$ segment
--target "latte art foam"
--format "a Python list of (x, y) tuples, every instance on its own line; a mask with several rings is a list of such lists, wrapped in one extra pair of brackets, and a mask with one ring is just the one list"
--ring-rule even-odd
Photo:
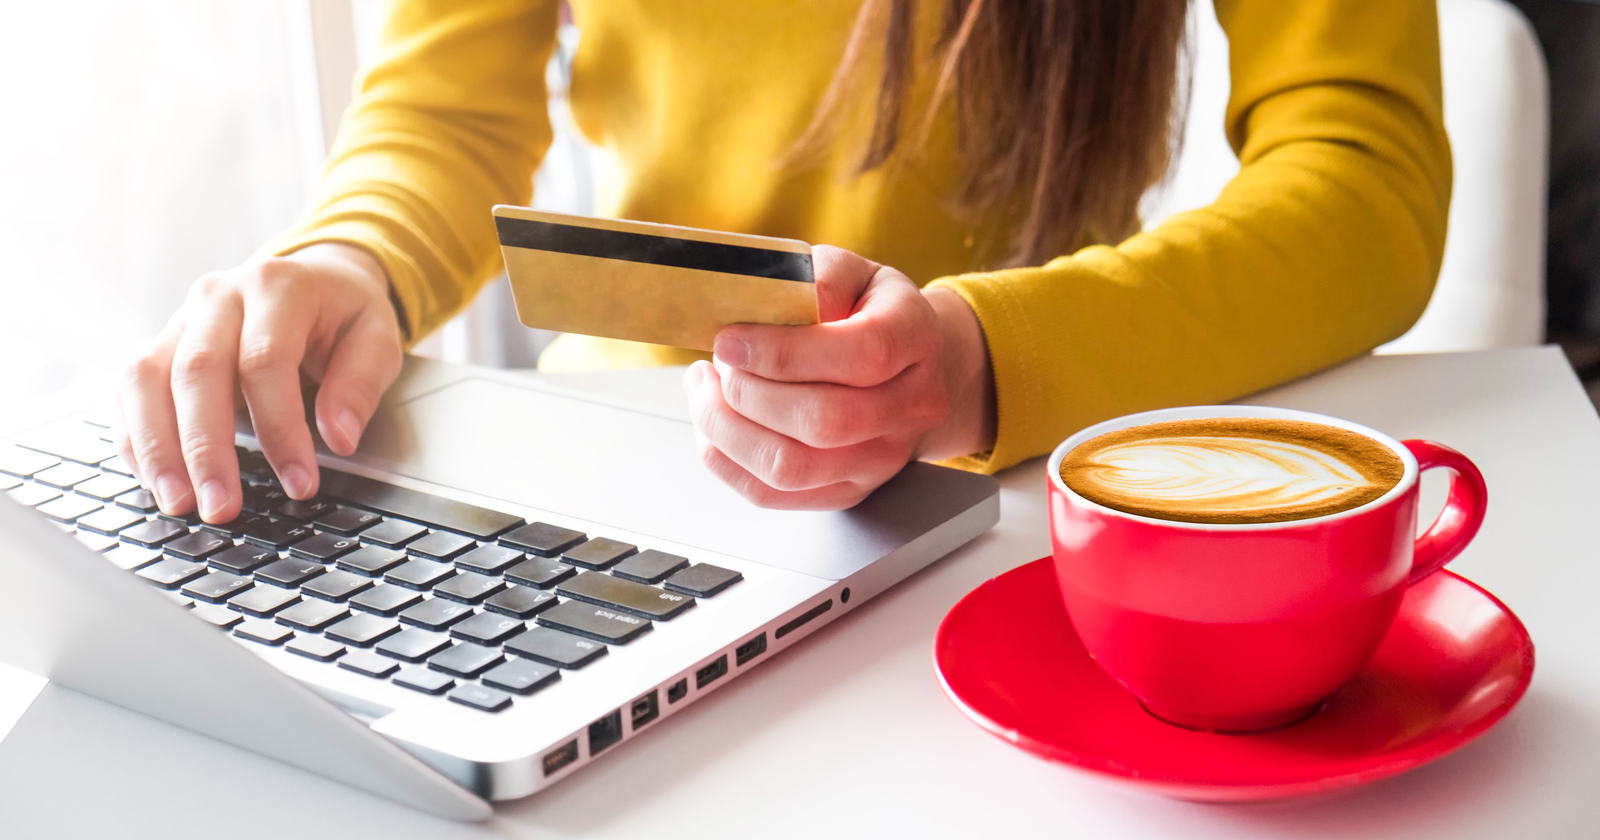
[(1138, 426), (1094, 438), (1073, 449), (1062, 463), (1062, 479), (1076, 492), (1094, 502), (1126, 512), (1181, 521), (1226, 523), (1269, 522), (1320, 516), (1358, 506), (1383, 495), (1403, 477), (1404, 463), (1387, 447), (1363, 435), (1320, 424), (1270, 418), (1203, 418)]

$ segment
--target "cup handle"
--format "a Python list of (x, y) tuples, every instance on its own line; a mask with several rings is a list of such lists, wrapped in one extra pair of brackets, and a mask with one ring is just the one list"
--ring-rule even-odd
[(1451, 473), (1448, 497), (1443, 509), (1432, 525), (1416, 540), (1413, 563), (1407, 585), (1413, 585), (1435, 572), (1459, 554), (1475, 536), (1483, 520), (1487, 502), (1487, 489), (1480, 471), (1466, 456), (1451, 448), (1435, 442), (1422, 440), (1404, 440), (1403, 444), (1412, 452), (1418, 462), (1419, 472), (1441, 467)]

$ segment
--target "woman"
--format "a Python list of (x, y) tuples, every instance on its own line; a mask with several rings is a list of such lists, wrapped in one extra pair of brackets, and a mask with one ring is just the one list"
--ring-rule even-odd
[[(1073, 430), (1107, 417), (1163, 405), (1224, 400), (1320, 369), (1399, 335), (1422, 313), (1441, 261), (1451, 176), (1441, 111), (1436, 12), (1432, 0), (1217, 0), (1218, 16), (1230, 39), (1233, 85), (1226, 130), (1244, 166), (1214, 204), (1138, 234), (1137, 201), (1168, 164), (1185, 0), (891, 0), (753, 4), (732, 0), (662, 3), (574, 0), (581, 37), (570, 96), (576, 124), (615, 159), (617, 177), (602, 186), (605, 215), (836, 243), (815, 255), (824, 324), (812, 327), (731, 326), (717, 337), (715, 365), (690, 352), (568, 335), (546, 352), (541, 368), (692, 362), (685, 377), (705, 464), (748, 498), (768, 507), (837, 508), (852, 505), (914, 457), (990, 472), (1046, 451)], [(242, 394), (268, 457), (292, 497), (315, 492), (316, 468), (299, 392), (301, 373), (321, 382), (315, 422), (332, 451), (349, 454), (400, 364), (401, 349), (457, 312), (500, 266), (489, 206), (529, 201), (532, 175), (550, 141), (542, 78), (559, 18), (555, 0), (415, 0), (398, 4), (306, 218), (262, 260), (199, 281), (171, 323), (132, 366), (118, 395), (128, 456), (165, 511), (227, 521), (241, 509), (229, 394)]]

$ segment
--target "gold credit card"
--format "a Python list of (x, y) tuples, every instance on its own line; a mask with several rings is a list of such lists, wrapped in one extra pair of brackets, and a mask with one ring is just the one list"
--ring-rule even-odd
[(500, 204), (493, 211), (520, 321), (531, 327), (710, 351), (717, 331), (733, 323), (799, 325), (819, 322), (810, 246), (799, 241), (631, 221), (574, 216)]

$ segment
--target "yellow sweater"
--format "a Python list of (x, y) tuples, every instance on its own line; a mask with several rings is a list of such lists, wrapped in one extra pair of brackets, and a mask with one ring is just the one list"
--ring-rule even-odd
[[(581, 35), (570, 96), (577, 125), (610, 158), (600, 190), (602, 215), (779, 236), (838, 245), (963, 295), (983, 325), (992, 360), (998, 405), (998, 438), (992, 451), (957, 460), (964, 468), (991, 471), (1047, 451), (1073, 431), (1101, 419), (1153, 407), (1223, 401), (1314, 371), (1399, 336), (1420, 315), (1432, 290), (1444, 244), (1452, 172), (1442, 116), (1435, 0), (1217, 0), (1218, 17), (1230, 40), (1232, 87), (1225, 128), (1243, 168), (1215, 202), (1111, 247), (1094, 246), (1034, 268), (986, 271), (1000, 256), (995, 231), (968, 227), (944, 210), (959, 178), (952, 123), (939, 120), (928, 144), (859, 179), (847, 176), (871, 119), (864, 108), (848, 116), (833, 151), (808, 168), (775, 166), (809, 121), (840, 59), (858, 4), (849, 0), (572, 0)], [(345, 242), (370, 249), (386, 267), (414, 336), (425, 335), (457, 311), (502, 268), (490, 205), (530, 201), (533, 174), (551, 140), (543, 80), (558, 21), (554, 0), (407, 0), (397, 5), (385, 28), (381, 51), (345, 121), (319, 192), (301, 225), (273, 247), (280, 254), (317, 241)], [(546, 365), (683, 363), (699, 353), (568, 336), (546, 353)], [(917, 65), (927, 66), (943, 3), (927, 2), (920, 9)], [(906, 113), (923, 114), (933, 80), (915, 84)]]

